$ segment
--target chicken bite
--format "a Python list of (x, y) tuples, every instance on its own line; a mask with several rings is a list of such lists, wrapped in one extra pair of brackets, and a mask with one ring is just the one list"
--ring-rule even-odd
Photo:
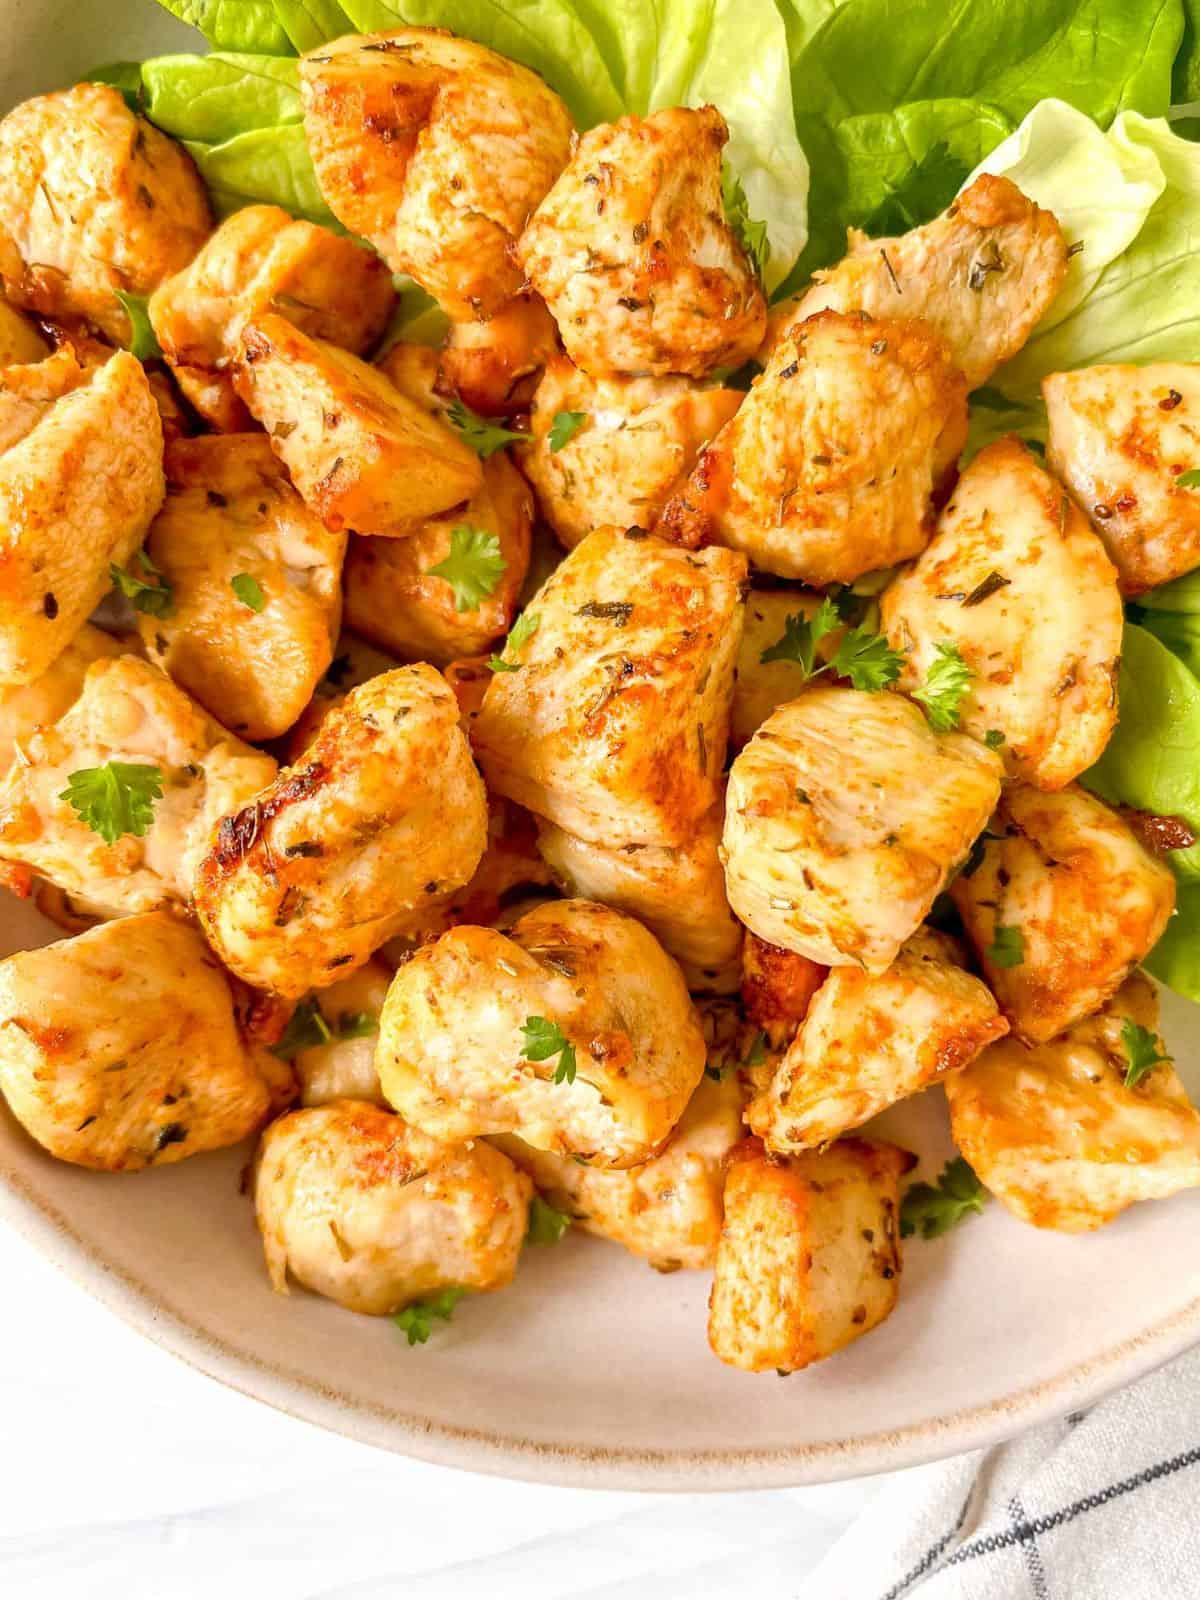
[(840, 312), (864, 311), (875, 317), (912, 317), (926, 322), (941, 335), (971, 390), (985, 383), (997, 367), (1019, 351), (1060, 290), (1068, 268), (1068, 248), (1056, 217), (1031, 201), (1006, 177), (983, 174), (961, 193), (939, 217), (896, 238), (872, 238), (850, 229), (847, 256), (839, 263), (816, 274), (813, 286), (801, 297), (795, 315), (800, 319), (828, 309)]
[(1082, 514), (1021, 441), (1011, 435), (983, 449), (965, 470), (924, 555), (888, 587), (881, 600), (882, 624), (892, 645), (907, 656), (898, 686), (911, 690), (923, 683), (944, 646), (957, 647), (972, 676), (958, 709), (962, 729), (999, 747), (1009, 773), (1049, 790), (1063, 787), (1099, 758), (1117, 721), (1117, 685), (1123, 618), (1116, 573)]
[(87, 671), (94, 661), (123, 654), (126, 648), (120, 639), (86, 623), (67, 647), (41, 676), (26, 684), (0, 687), (0, 776), (6, 773), (31, 734), (40, 726), (54, 724), (78, 700)]
[(544, 904), (516, 919), (507, 935), (483, 927), (455, 927), (399, 968), (386, 1000), (376, 1061), (385, 1097), (404, 1117), (437, 1138), (458, 1139), (515, 1132), (530, 1145), (604, 1167), (634, 1167), (658, 1153), (678, 1121), (705, 1068), (705, 1043), (679, 969), (642, 925), (605, 906), (570, 900)]
[(862, 574), (912, 558), (924, 548), (934, 528), (931, 496), (966, 440), (966, 387), (940, 338), (923, 323), (826, 312), (790, 327), (734, 417), (700, 455), (690, 477), (665, 508), (659, 531), (690, 546), (711, 541), (742, 550), (763, 571), (820, 585), (851, 582)]
[(231, 970), (256, 987), (294, 998), (348, 975), (403, 926), (405, 920), (468, 880), (482, 857), (486, 836), (486, 799), (447, 684), (432, 667), (420, 665), (396, 669), (357, 687), (325, 717), (306, 755), (248, 803), (224, 816), (194, 879), (196, 909), (210, 943)]
[(880, 1324), (893, 1310), (898, 1296), (901, 1261), (897, 1222), (900, 1178), (916, 1161), (906, 1151), (882, 1142), (847, 1138), (824, 1150), (785, 1160), (766, 1155), (756, 1140), (747, 1140), (734, 1154), (724, 1189), (724, 1220), (709, 1306), (709, 1343), (720, 1360), (746, 1371), (789, 1373), (826, 1358)]
[(995, 753), (959, 733), (936, 734), (917, 707), (897, 695), (837, 687), (808, 689), (796, 700), (779, 708), (735, 759), (730, 773), (723, 846), (729, 899), (736, 915), (760, 938), (828, 966), (857, 965), (873, 975), (884, 972), (916, 929), (988, 820), (999, 798), (1002, 766)]
[(990, 985), (1017, 1034), (1030, 1044), (1048, 1040), (1101, 1007), (1157, 943), (1174, 909), (1176, 894), (1173, 872), (1145, 849), (1121, 815), (1077, 785), (1049, 795), (1019, 782), (1006, 788), (999, 810), (982, 840), (978, 863), (958, 876), (950, 890)]
[(5, 573), (0, 595), (0, 684), (29, 683), (40, 677), (74, 638), (111, 585), (110, 564), (123, 565), (139, 545), (163, 498), (162, 433), (158, 413), (140, 362), (121, 351), (100, 367), (85, 372), (65, 350), (37, 365), (12, 367), (0, 372), (0, 525), (5, 531)]
[(118, 294), (144, 297), (191, 260), (209, 232), (211, 220), (205, 187), (185, 149), (128, 108), (120, 92), (109, 86), (87, 82), (23, 102), (0, 121), (0, 235), (8, 234), (19, 261), (11, 268), (5, 252), (3, 290), (12, 304), (55, 318), (84, 317), (117, 344), (129, 344), (132, 325)]
[(569, 162), (525, 228), (516, 250), (529, 280), (551, 309), (571, 361), (593, 376), (683, 374), (700, 379), (720, 367), (737, 367), (755, 352), (766, 325), (766, 304), (760, 280), (725, 219), (721, 188), (722, 150), (728, 139), (728, 126), (715, 107), (661, 109), (645, 117), (627, 116), (592, 129), (580, 137)]
[(636, 530), (605, 529), (591, 534), (565, 559), (525, 608), (537, 622), (530, 637), (506, 654), (520, 669), (495, 674), (473, 728), (473, 741), (490, 787), (582, 839), (601, 845), (685, 846), (716, 803), (726, 744), (734, 660), (741, 631), (744, 561), (732, 552), (715, 549), (692, 555)]
[(1035, 1226), (1069, 1232), (1090, 1231), (1110, 1221), (1131, 1204), (1200, 1186), (1200, 1117), (1170, 1061), (1162, 1058), (1130, 1088), (1126, 1081), (1131, 1063), (1130, 1030), (1146, 1030), (1159, 1056), (1157, 995), (1147, 978), (1134, 973), (1098, 1013), (1075, 1024), (1056, 1039), (1028, 1047), (1013, 1036), (992, 1046), (964, 1071), (946, 1080), (953, 1139), (986, 1187), (1018, 1218)]
[(484, 320), (455, 321), (450, 325), (438, 364), (439, 388), (460, 398), (472, 410), (484, 416), (508, 416), (529, 403), (538, 375), (558, 351), (558, 330), (540, 297), (527, 293), (516, 296)]
[(777, 1049), (789, 1044), (806, 1017), (813, 998), (827, 978), (830, 969), (797, 953), (769, 943), (747, 931), (743, 945), (740, 995), (746, 1018), (764, 1034), (766, 1043)]
[[(0, 295), (0, 368), (14, 365), (40, 363), (50, 354), (49, 346), (32, 324)], [(0, 254), (0, 282), (3, 282), (3, 256)]]
[[(699, 451), (733, 415), (744, 397), (738, 390), (703, 388), (682, 377), (590, 377), (563, 355), (550, 361), (534, 395), (530, 419), (531, 444), (518, 447), (519, 460), (536, 491), (541, 510), (563, 548), (572, 549), (585, 535), (602, 526), (638, 526), (651, 531), (678, 480), (691, 469)], [(564, 415), (578, 424), (565, 443), (560, 442)]]
[(244, 432), (251, 418), (234, 391), (229, 369), (240, 355), (240, 334), (246, 322), (275, 312), (313, 337), (359, 354), (371, 347), (383, 332), (396, 297), (389, 272), (381, 259), (355, 241), (269, 205), (250, 205), (225, 219), (190, 263), (158, 287), (149, 304), (149, 314), (157, 339), (183, 392), (202, 417), (225, 432)]
[(263, 1123), (270, 1109), (270, 1093), (238, 1031), (230, 989), (218, 964), (192, 926), (170, 914), (157, 911), (104, 924), (76, 937), (0, 961), (0, 1088), (15, 1117), (38, 1143), (60, 1160), (101, 1171), (134, 1171), (239, 1142)]
[(425, 520), (471, 498), (483, 482), (479, 459), (452, 431), (399, 391), (380, 372), (335, 346), (312, 338), (275, 313), (245, 323), (241, 333), (242, 360), (235, 373), (235, 387), (256, 420), (264, 424), (276, 452), (305, 501), (331, 530), (350, 529), (364, 534), (403, 536)]
[(525, 1235), (532, 1185), (505, 1155), (485, 1144), (448, 1144), (430, 1137), (379, 1106), (341, 1098), (328, 1104), (295, 1111), (273, 1123), (263, 1138), (256, 1177), (256, 1211), (272, 1287), (287, 1294), (289, 1277), (347, 1309), (369, 1315), (386, 1315), (450, 1287), (483, 1293), (505, 1287), (514, 1275)]
[[(533, 505), (528, 485), (502, 451), (482, 463), (482, 485), (466, 504), (423, 522), (404, 539), (352, 538), (343, 575), (347, 625), (403, 660), (425, 660), (441, 667), (457, 657), (482, 653), (509, 631), (529, 562)], [(446, 565), (457, 583), (435, 570)]]
[(240, 736), (256, 741), (279, 737), (299, 718), (331, 660), (341, 617), (340, 577), (347, 536), (330, 531), (301, 501), (262, 433), (218, 435), (177, 441), (166, 452), (167, 500), (148, 533), (147, 551), (172, 597), (159, 612), (139, 612), (138, 625), (148, 656)]
[[(190, 903), (192, 873), (207, 847), (210, 832), (224, 812), (239, 806), (274, 777), (276, 762), (228, 733), (158, 669), (135, 655), (125, 654), (112, 659), (99, 659), (87, 669), (79, 698), (55, 724), (39, 728), (23, 742), (23, 753), (0, 786), (0, 860), (25, 865), (66, 891), (112, 916)], [(89, 824), (66, 796), (77, 773), (104, 785), (105, 811), (123, 829), (112, 844)], [(151, 815), (139, 825), (114, 794), (119, 788), (118, 774), (129, 769), (162, 794), (149, 800)]]
[(394, 271), (409, 274), (455, 320), (488, 317), (524, 288), (522, 271), (513, 253), (518, 234), (567, 161), (574, 128), (564, 104), (536, 74), (480, 45), (438, 29), (410, 28), (367, 36), (349, 34), (302, 56), (299, 66), (306, 138), (325, 202), (346, 227), (370, 240)]
[(892, 1105), (967, 1065), (979, 1052), (1009, 1031), (987, 986), (963, 970), (954, 941), (931, 929), (921, 929), (906, 943), (887, 972), (873, 977), (852, 967), (835, 967), (812, 999), (797, 1036), (778, 1067), (769, 1090), (748, 1107), (747, 1123), (771, 1151), (790, 1154), (821, 1147)]
[(1118, 571), (1121, 591), (1130, 596), (1166, 583), (1200, 566), (1200, 493), (1179, 480), (1200, 465), (1200, 365), (1163, 361), (1145, 366), (1105, 365), (1048, 375), (1041, 383), (1049, 420), (1046, 460), (1086, 514)]

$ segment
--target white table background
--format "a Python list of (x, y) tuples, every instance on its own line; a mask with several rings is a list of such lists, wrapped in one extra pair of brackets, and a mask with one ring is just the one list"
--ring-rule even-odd
[(784, 1600), (888, 1479), (877, 1479), (799, 1490), (716, 1496), (650, 1496), (529, 1486), (411, 1462), (319, 1431), (225, 1389), (145, 1342), (7, 1231), (0, 1233), (3, 1320), (0, 1345), (0, 1595), (13, 1600), (278, 1600), (373, 1600), (402, 1595), (419, 1577), (419, 1600), (602, 1600), (724, 1600), (738, 1590), (762, 1600)]

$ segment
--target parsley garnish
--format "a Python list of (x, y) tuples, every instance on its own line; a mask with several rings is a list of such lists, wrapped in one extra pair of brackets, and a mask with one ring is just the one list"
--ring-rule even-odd
[(132, 604), (136, 611), (161, 618), (167, 618), (173, 612), (173, 588), (143, 549), (133, 556), (144, 572), (162, 582), (147, 582), (114, 564), (110, 564), (110, 581)]
[(573, 1219), (568, 1213), (556, 1209), (536, 1193), (530, 1205), (528, 1226), (525, 1238), (526, 1243), (534, 1245), (552, 1245), (557, 1243), (571, 1226)]
[(266, 600), (260, 584), (252, 575), (245, 573), (238, 573), (231, 578), (230, 585), (235, 595), (240, 602), (254, 612), (261, 612), (266, 604)]
[(520, 664), (503, 659), (509, 652), (520, 649), (536, 632), (540, 622), (540, 615), (526, 611), (521, 614), (509, 633), (501, 654), (492, 656), (487, 664), (492, 672), (514, 672), (520, 670)]
[(124, 835), (144, 837), (153, 821), (155, 801), (162, 797), (162, 772), (156, 765), (109, 762), (98, 767), (78, 770), (69, 775), (67, 788), (59, 793), (58, 798), (68, 801), (82, 821), (111, 845)]
[(992, 750), (998, 750), (1006, 744), (1006, 737), (1002, 730), (992, 728), (986, 731), (984, 738), (985, 745)]
[(130, 320), (130, 333), (129, 352), (140, 361), (162, 359), (162, 352), (148, 315), (148, 298), (119, 291), (114, 292)]
[(446, 414), (447, 419), (460, 433), (467, 444), (484, 460), (511, 442), (527, 440), (528, 436), (491, 422), (466, 407), (461, 400), (455, 399), (448, 408)]
[(1157, 1035), (1126, 1018), (1121, 1028), (1121, 1038), (1128, 1064), (1124, 1082), (1126, 1088), (1132, 1088), (1157, 1065), (1168, 1063), (1171, 1058), (1161, 1053), (1159, 1047), (1160, 1041)]
[(806, 679), (813, 679), (828, 671), (849, 679), (855, 689), (874, 692), (885, 687), (898, 677), (904, 658), (899, 652), (891, 650), (885, 638), (862, 626), (845, 631), (831, 659), (819, 667), (815, 665), (817, 643), (842, 624), (837, 603), (827, 595), (810, 620), (799, 614), (787, 616), (784, 635), (760, 655), (761, 663), (784, 660), (792, 662), (800, 667)]
[(727, 223), (739, 241), (757, 276), (762, 279), (770, 253), (767, 225), (764, 221), (751, 219), (749, 212), (749, 204), (741, 180), (726, 163), (722, 166), (722, 196)]
[(947, 641), (935, 644), (935, 657), (928, 670), (924, 685), (913, 691), (912, 698), (924, 707), (928, 721), (935, 731), (944, 732), (952, 731), (959, 726), (961, 702), (968, 689), (972, 674), (956, 645)]
[(553, 1078), (555, 1084), (575, 1082), (576, 1073), (576, 1058), (575, 1049), (558, 1025), (540, 1016), (528, 1016), (522, 1027), (525, 1043), (523, 1054), (530, 1062), (540, 1062), (557, 1055), (559, 1059)]
[(449, 1287), (438, 1294), (415, 1302), (394, 1315), (392, 1319), (395, 1324), (407, 1337), (408, 1345), (424, 1344), (428, 1341), (434, 1319), (449, 1321), (457, 1304), (467, 1292), (464, 1288)]
[(271, 1052), (282, 1059), (289, 1060), (302, 1051), (320, 1047), (336, 1042), (369, 1036), (378, 1030), (378, 1018), (373, 1012), (343, 1012), (332, 1023), (325, 1017), (315, 996), (310, 996), (297, 1004), (280, 1039)]
[(945, 141), (940, 141), (931, 147), (861, 225), (863, 232), (876, 237), (901, 233), (931, 219), (948, 206), (969, 175), (970, 167), (953, 155)]
[(918, 1182), (910, 1186), (903, 1197), (900, 1210), (900, 1229), (902, 1237), (909, 1237), (915, 1234), (926, 1240), (940, 1237), (973, 1212), (982, 1212), (987, 1196), (982, 1184), (966, 1160), (960, 1155), (946, 1164), (936, 1186), (923, 1182)]
[(997, 923), (994, 929), (993, 940), (986, 953), (989, 960), (994, 966), (1007, 969), (1020, 965), (1024, 962), (1025, 954), (1023, 935), (1019, 927)]
[(554, 415), (547, 437), (551, 452), (557, 453), (571, 440), (587, 420), (587, 413), (576, 411), (559, 411)]
[(833, 601), (827, 595), (810, 620), (801, 613), (786, 616), (784, 635), (760, 654), (760, 663), (766, 664), (776, 661), (789, 661), (801, 667), (806, 678), (814, 676), (816, 643), (840, 625), (839, 611)]
[(871, 632), (868, 627), (858, 627), (846, 633), (840, 643), (831, 663), (834, 673), (849, 679), (855, 690), (877, 692), (885, 688), (898, 678), (904, 662), (904, 654), (890, 648), (885, 637)]
[(1183, 488), (1200, 488), (1200, 468), (1193, 468), (1178, 474), (1175, 479), (1176, 486)]
[(507, 563), (502, 554), (498, 535), (462, 522), (452, 529), (450, 553), (443, 561), (425, 570), (428, 574), (441, 577), (449, 583), (454, 593), (456, 612), (476, 611), (482, 601), (493, 593), (507, 568)]

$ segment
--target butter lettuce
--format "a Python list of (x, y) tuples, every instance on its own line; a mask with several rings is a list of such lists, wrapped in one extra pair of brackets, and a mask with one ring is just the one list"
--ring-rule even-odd
[(279, 8), (269, 0), (160, 0), (161, 5), (182, 21), (198, 29), (213, 48), (254, 53), (287, 55), (292, 52), (292, 44), (278, 14)]

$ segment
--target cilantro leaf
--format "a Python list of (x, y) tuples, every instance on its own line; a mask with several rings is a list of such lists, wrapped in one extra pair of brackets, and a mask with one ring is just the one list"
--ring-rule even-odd
[(835, 674), (848, 678), (855, 689), (868, 692), (878, 692), (897, 680), (904, 663), (904, 654), (892, 649), (884, 636), (874, 633), (864, 626), (850, 630), (842, 638), (830, 664)]
[(535, 1194), (530, 1205), (528, 1226), (525, 1238), (529, 1245), (552, 1245), (557, 1243), (571, 1226), (573, 1220), (570, 1214), (557, 1209), (539, 1195)]
[(507, 568), (507, 563), (502, 554), (498, 535), (462, 522), (452, 529), (450, 553), (443, 561), (427, 569), (427, 574), (442, 577), (449, 583), (454, 593), (456, 612), (477, 611), (482, 601), (493, 593)]
[(1174, 481), (1177, 487), (1192, 489), (1200, 487), (1200, 468), (1193, 468), (1185, 471), (1177, 475)]
[(148, 315), (148, 301), (146, 297), (133, 295), (117, 290), (115, 295), (129, 318), (130, 330), (129, 352), (140, 361), (162, 359), (162, 352)]
[(464, 441), (484, 460), (509, 443), (528, 439), (528, 435), (510, 430), (479, 415), (465, 406), (461, 400), (455, 399), (447, 409), (446, 418), (462, 436)]
[(547, 437), (551, 453), (557, 453), (571, 440), (587, 420), (587, 413), (578, 411), (559, 411), (554, 415)]
[(245, 573), (238, 573), (231, 578), (230, 585), (236, 597), (244, 606), (257, 613), (264, 609), (266, 601), (261, 585), (252, 575)]
[(114, 564), (109, 565), (111, 584), (132, 602), (134, 609), (142, 613), (162, 618), (170, 616), (173, 610), (173, 589), (171, 584), (163, 578), (161, 573), (144, 551), (137, 551), (134, 558), (146, 573), (153, 577), (163, 579), (159, 583), (148, 582)]
[(918, 1182), (910, 1186), (903, 1197), (900, 1210), (900, 1229), (902, 1237), (909, 1237), (915, 1234), (926, 1240), (940, 1237), (973, 1212), (982, 1213), (987, 1197), (983, 1185), (965, 1159), (959, 1156), (947, 1163), (936, 1185)]
[(514, 672), (520, 670), (520, 663), (513, 663), (504, 658), (509, 652), (520, 649), (536, 632), (540, 623), (540, 615), (526, 611), (519, 616), (509, 633), (500, 655), (494, 655), (489, 659), (488, 666), (492, 672)]
[(576, 1050), (556, 1023), (549, 1022), (545, 1017), (530, 1015), (522, 1026), (525, 1041), (523, 1054), (530, 1062), (541, 1062), (557, 1055), (559, 1059), (553, 1079), (554, 1083), (574, 1083), (576, 1075)]
[(339, 1041), (368, 1037), (378, 1032), (379, 1022), (377, 1013), (366, 1011), (340, 1013), (334, 1020), (334, 1030)]
[(67, 787), (57, 797), (68, 802), (83, 822), (111, 845), (125, 834), (143, 838), (154, 820), (154, 802), (162, 797), (162, 772), (156, 765), (108, 762), (98, 767), (78, 770), (69, 775)]
[(764, 221), (751, 219), (749, 212), (749, 204), (741, 180), (728, 164), (722, 164), (722, 196), (727, 223), (737, 238), (758, 277), (762, 278), (770, 253), (767, 225)]
[(902, 180), (860, 225), (864, 232), (874, 237), (898, 234), (932, 219), (950, 204), (969, 175), (970, 167), (952, 154), (946, 141), (939, 141), (907, 172)]
[(923, 685), (913, 691), (912, 698), (924, 707), (928, 721), (935, 731), (948, 732), (958, 727), (961, 713), (961, 702), (968, 689), (972, 674), (957, 646), (949, 642), (940, 642), (935, 645), (935, 658), (929, 668)]
[(788, 661), (800, 666), (806, 678), (814, 676), (816, 644), (840, 625), (840, 616), (835, 601), (826, 595), (810, 620), (801, 613), (786, 616), (784, 633), (776, 642), (761, 653), (759, 662), (766, 664), (776, 661)]
[(467, 1292), (463, 1287), (449, 1287), (436, 1295), (416, 1301), (393, 1315), (392, 1321), (407, 1337), (409, 1347), (428, 1342), (434, 1319), (449, 1321), (457, 1304)]
[(1157, 1065), (1169, 1062), (1171, 1058), (1161, 1053), (1159, 1046), (1161, 1042), (1156, 1034), (1126, 1018), (1121, 1028), (1121, 1038), (1128, 1064), (1124, 1082), (1126, 1088), (1132, 1088)]
[(986, 953), (993, 966), (1006, 969), (1021, 965), (1025, 958), (1025, 951), (1023, 935), (1020, 929), (1014, 926), (997, 923), (994, 928), (993, 940)]
[(346, 1040), (370, 1036), (378, 1030), (378, 1015), (367, 1011), (342, 1013), (331, 1022), (326, 1018), (315, 995), (311, 995), (297, 1004), (278, 1043), (272, 1047), (272, 1052), (282, 1059), (289, 1060), (303, 1051)]

